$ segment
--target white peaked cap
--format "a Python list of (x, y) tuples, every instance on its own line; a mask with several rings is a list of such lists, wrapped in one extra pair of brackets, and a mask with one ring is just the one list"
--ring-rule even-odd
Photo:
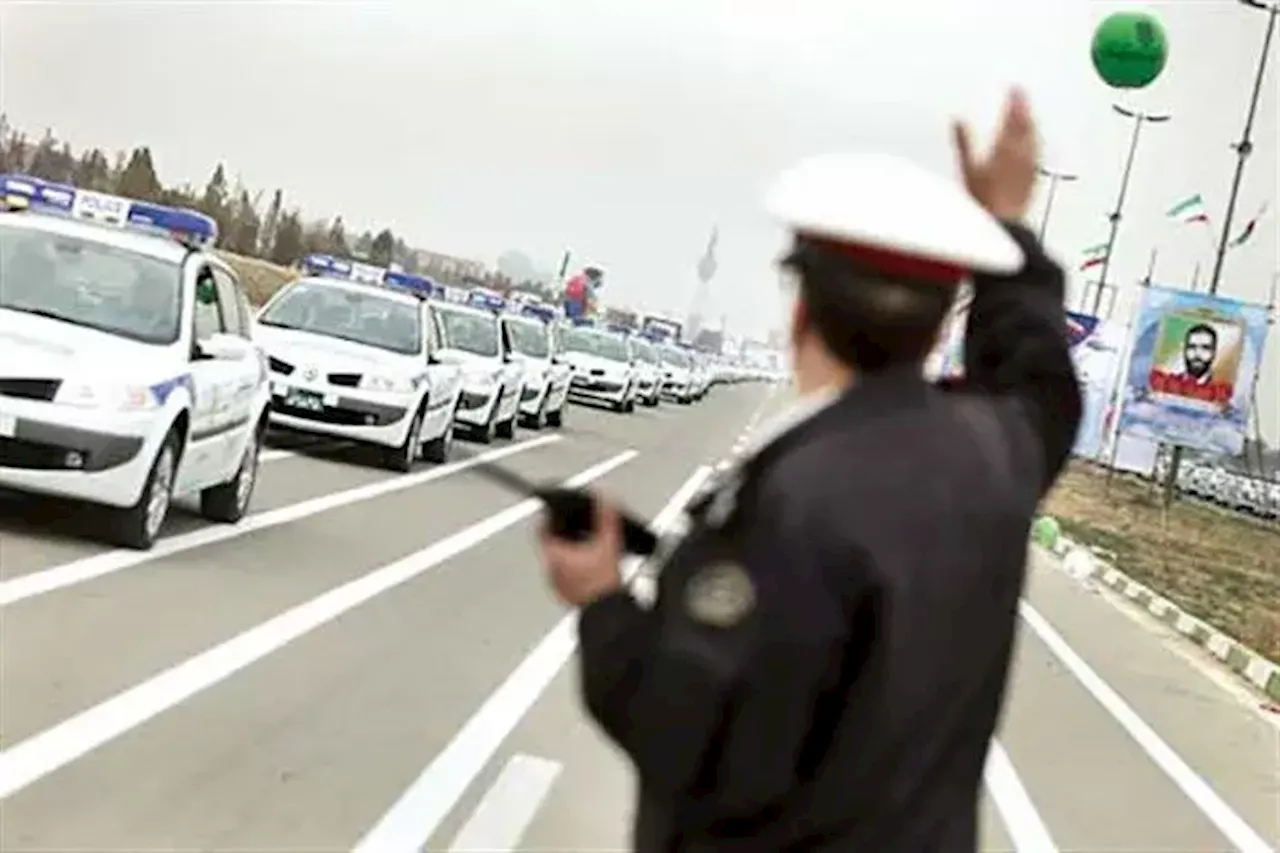
[(796, 234), (862, 249), (980, 273), (1009, 274), (1021, 270), (1025, 259), (1022, 250), (997, 219), (978, 204), (961, 184), (928, 171), (898, 156), (870, 153), (847, 153), (818, 156), (803, 161), (779, 175), (766, 197), (766, 209)]

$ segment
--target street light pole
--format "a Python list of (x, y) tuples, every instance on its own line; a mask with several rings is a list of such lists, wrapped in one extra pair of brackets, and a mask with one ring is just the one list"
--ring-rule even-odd
[(1072, 182), (1078, 179), (1077, 175), (1053, 171), (1039, 166), (1038, 170), (1040, 175), (1049, 178), (1050, 182), (1046, 203), (1039, 232), (1039, 240), (1043, 245), (1049, 221), (1059, 182)]
[(1165, 123), (1172, 117), (1167, 114), (1152, 114), (1134, 111), (1113, 104), (1113, 109), (1122, 116), (1133, 119), (1134, 123), (1132, 136), (1115, 209), (1109, 216), (1111, 226), (1091, 314), (1097, 317), (1101, 307), (1102, 295), (1107, 287), (1107, 277), (1111, 263), (1112, 254), (1117, 237), (1141, 130), (1144, 123)]
[[(1245, 124), (1240, 141), (1234, 147), (1237, 153), (1237, 161), (1227, 205), (1223, 220), (1223, 226), (1208, 287), (1208, 294), (1216, 294), (1220, 284), (1240, 188), (1247, 159), (1252, 152), (1252, 133), (1261, 93), (1265, 79), (1265, 72), (1280, 10), (1280, 1), (1268, 4), (1255, 0), (1238, 0), (1245, 5), (1268, 13), (1268, 19)], [(1167, 507), (1176, 497), (1177, 482), (1182, 456), (1182, 447), (1175, 445), (1171, 454), (1167, 477), (1164, 486), (1164, 502)]]

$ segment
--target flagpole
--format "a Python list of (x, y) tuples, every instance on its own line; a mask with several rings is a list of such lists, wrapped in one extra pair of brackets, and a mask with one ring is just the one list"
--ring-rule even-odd
[(1050, 182), (1046, 203), (1042, 218), (1038, 237), (1040, 242), (1043, 246), (1045, 239), (1048, 225), (1059, 182), (1072, 182), (1078, 179), (1078, 175), (1049, 170), (1043, 167), (1038, 167), (1039, 175), (1049, 178)]
[(1113, 249), (1116, 241), (1125, 203), (1141, 130), (1144, 123), (1160, 123), (1168, 121), (1172, 116), (1166, 114), (1149, 114), (1132, 110), (1113, 104), (1113, 109), (1121, 115), (1134, 120), (1132, 136), (1115, 209), (1109, 216), (1110, 224), (1110, 232), (1099, 278), (1099, 283), (1092, 311), (1093, 316), (1097, 316), (1100, 309), (1102, 294), (1107, 284), (1107, 276), (1110, 268)]
[[(1252, 134), (1265, 77), (1266, 68), (1277, 20), (1280, 15), (1280, 0), (1267, 4), (1257, 0), (1239, 0), (1245, 5), (1268, 12), (1268, 19), (1246, 119), (1240, 142), (1235, 146), (1237, 161), (1208, 289), (1210, 295), (1216, 294), (1219, 288), (1232, 225), (1246, 163), (1253, 149)], [(1175, 499), (1178, 473), (1182, 456), (1182, 446), (1174, 446), (1164, 490), (1164, 500), (1166, 507)]]

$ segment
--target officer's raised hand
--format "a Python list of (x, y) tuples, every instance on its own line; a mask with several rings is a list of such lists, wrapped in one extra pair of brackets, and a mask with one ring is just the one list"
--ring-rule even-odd
[(1006, 222), (1016, 222), (1022, 219), (1028, 209), (1038, 172), (1039, 146), (1036, 129), (1026, 97), (1021, 91), (1015, 90), (1007, 101), (1000, 126), (991, 149), (985, 158), (977, 158), (973, 152), (968, 127), (961, 122), (954, 125), (955, 145), (964, 182), (971, 195), (994, 216)]
[(582, 607), (621, 589), (622, 524), (617, 509), (598, 497), (594, 502), (594, 527), (591, 537), (580, 541), (571, 541), (555, 537), (545, 521), (541, 532), (540, 543), (545, 570), (556, 595), (563, 603), (576, 607)]

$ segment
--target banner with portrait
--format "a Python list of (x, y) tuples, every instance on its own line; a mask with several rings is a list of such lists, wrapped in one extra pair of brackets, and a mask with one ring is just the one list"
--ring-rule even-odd
[(1154, 286), (1147, 289), (1135, 322), (1129, 369), (1120, 410), (1119, 432), (1148, 440), (1221, 454), (1237, 455), (1244, 449), (1253, 384), (1262, 360), (1267, 328), (1266, 307), (1204, 294)]

